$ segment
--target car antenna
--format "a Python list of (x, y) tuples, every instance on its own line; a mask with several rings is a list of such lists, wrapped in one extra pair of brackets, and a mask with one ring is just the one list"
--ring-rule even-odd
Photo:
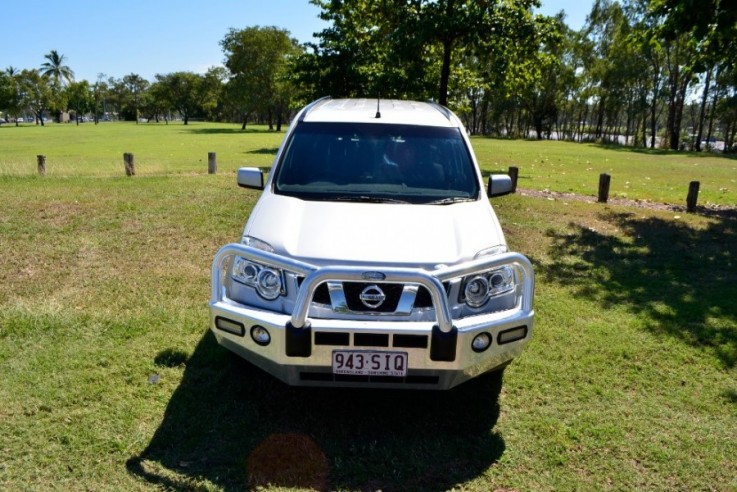
[(376, 119), (380, 119), (381, 118), (380, 105), (380, 97), (381, 96), (377, 97), (377, 111), (375, 117)]

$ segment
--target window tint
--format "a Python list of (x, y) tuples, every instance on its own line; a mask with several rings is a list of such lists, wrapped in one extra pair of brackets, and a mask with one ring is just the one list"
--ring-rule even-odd
[(275, 192), (308, 200), (333, 200), (368, 199), (417, 203), (446, 202), (450, 199), (478, 199), (479, 187), (471, 159), (459, 129), (402, 125), (333, 123), (300, 123), (288, 143), (276, 170)]

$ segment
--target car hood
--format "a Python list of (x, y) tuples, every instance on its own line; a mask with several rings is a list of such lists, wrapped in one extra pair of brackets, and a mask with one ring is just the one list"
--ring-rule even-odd
[(431, 269), (440, 264), (453, 265), (473, 258), (480, 250), (505, 244), (503, 233), (488, 201), (482, 200), (443, 205), (391, 204), (309, 201), (273, 194), (267, 191), (261, 198), (254, 209), (244, 232), (244, 236), (250, 236), (269, 243), (276, 253), (317, 265), (334, 264), (369, 264), (389, 266), (415, 266)]

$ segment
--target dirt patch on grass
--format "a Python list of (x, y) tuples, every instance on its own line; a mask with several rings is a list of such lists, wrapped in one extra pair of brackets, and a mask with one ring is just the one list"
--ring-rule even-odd
[[(675, 205), (655, 202), (647, 200), (616, 198), (609, 198), (608, 204), (652, 210), (679, 213), (686, 213), (686, 205)], [(569, 201), (577, 201), (593, 203), (597, 203), (597, 197), (570, 193), (557, 192), (546, 190), (518, 189), (517, 193), (524, 196), (543, 198), (550, 200)], [(737, 207), (710, 204), (707, 206), (697, 206), (694, 213), (706, 216), (710, 216), (737, 219)]]

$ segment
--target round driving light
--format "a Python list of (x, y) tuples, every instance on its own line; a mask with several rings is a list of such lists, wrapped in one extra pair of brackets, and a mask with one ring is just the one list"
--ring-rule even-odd
[(268, 300), (272, 300), (277, 298), (280, 295), (282, 286), (280, 275), (273, 270), (267, 268), (262, 270), (258, 275), (257, 290), (260, 295)]
[(492, 339), (488, 333), (481, 333), (474, 338), (472, 342), (472, 349), (476, 352), (480, 352), (484, 351), (490, 347)]
[(488, 300), (489, 286), (488, 280), (482, 276), (476, 276), (467, 282), (464, 289), (465, 300), (468, 305), (475, 308), (483, 305)]
[(268, 331), (263, 327), (259, 325), (254, 325), (251, 329), (250, 333), (251, 337), (256, 344), (263, 346), (270, 344), (270, 335)]

